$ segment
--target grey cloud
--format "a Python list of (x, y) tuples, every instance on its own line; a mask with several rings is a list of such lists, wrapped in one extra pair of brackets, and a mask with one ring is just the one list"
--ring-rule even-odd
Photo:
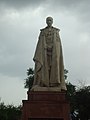
[[(90, 21), (90, 14), (89, 16), (90, 12), (89, 14), (90, 8), (90, 0), (77, 0), (79, 1), (75, 0), (50, 0), (52, 1), (48, 0), (47, 4), (48, 5), (44, 6), (44, 3), (42, 7), (44, 8), (44, 12), (45, 14), (47, 10), (48, 14), (51, 10), (52, 15), (53, 13), (58, 15), (58, 17), (60, 13), (61, 13), (65, 14), (69, 16), (70, 15), (71, 17), (71, 15), (76, 17), (79, 22), (80, 19), (80, 22), (85, 22), (83, 21), (88, 22)], [(56, 10), (56, 14), (55, 12)]]
[(19, 9), (24, 8), (28, 6), (32, 7), (34, 7), (32, 8), (37, 7), (43, 3), (43, 1), (41, 0), (0, 0), (0, 5), (3, 6), (14, 8), (16, 9), (19, 8)]
[(71, 8), (76, 9), (78, 8), (76, 7), (82, 7), (84, 5), (87, 10), (87, 7), (85, 6), (88, 6), (90, 2), (89, 0), (77, 0), (79, 1), (71, 0), (56, 0), (58, 1), (54, 0), (43, 0), (45, 1), (41, 0), (7, 0), (9, 1), (5, 0), (0, 0), (0, 5), (7, 5), (5, 6), (20, 8), (18, 7), (22, 8), (26, 8), (24, 7), (29, 6), (33, 8), (34, 7), (36, 7), (37, 9), (37, 7), (42, 5), (42, 7), (46, 7), (49, 6), (50, 7), (51, 6), (54, 11), (56, 8), (67, 8), (67, 10)]
[[(77, 9), (77, 8), (84, 7), (85, 7), (84, 10), (85, 10), (85, 8), (87, 9), (88, 4), (89, 6), (90, 1), (88, 0), (84, 1), (86, 0), (77, 0), (79, 1), (71, 0), (66, 0), (68, 1), (64, 0), (59, 0), (55, 1), (57, 0), (52, 0), (51, 5), (53, 5), (55, 8), (61, 8), (59, 7), (66, 8), (67, 8), (68, 11), (70, 8), (78, 10)], [(55, 6), (56, 6), (57, 7), (55, 7)]]
[(55, 11), (56, 10), (58, 12), (62, 11), (60, 12), (71, 14), (73, 16), (75, 16), (76, 14), (77, 19), (83, 22), (84, 21), (89, 22), (90, 20), (90, 14), (89, 16), (90, 12), (89, 14), (90, 8), (90, 1), (88, 0), (77, 0), (79, 1), (75, 0), (56, 0), (58, 1), (53, 0), (53, 1), (50, 6), (51, 9)]
[(50, 11), (55, 12), (55, 11), (59, 12), (61, 11), (62, 13), (62, 11), (67, 13), (68, 11), (71, 15), (72, 13), (72, 16), (76, 14), (77, 18), (77, 19), (81, 19), (82, 21), (86, 20), (84, 21), (90, 21), (89, 12), (90, 6), (89, 8), (90, 2), (90, 0), (77, 0), (79, 1), (73, 0), (43, 0), (45, 1), (41, 0), (0, 0), (0, 3), (1, 9), (3, 5), (3, 9), (0, 10), (2, 10), (12, 8), (19, 10), (17, 9), (25, 9), (27, 7), (33, 9), (38, 9), (36, 8), (40, 7), (44, 8), (44, 11), (42, 12), (46, 13), (46, 10), (49, 14)]
[[(35, 40), (37, 40), (33, 37), (32, 39), (32, 37), (35, 33), (35, 32), (33, 33), (32, 29), (28, 28), (27, 27), (27, 31), (23, 25), (18, 24), (15, 26), (10, 24), (9, 26), (6, 21), (5, 24), (4, 22), (2, 26), (0, 22), (0, 73), (4, 75), (17, 77), (21, 77), (25, 76), (27, 68), (28, 68), (31, 63), (32, 65), (31, 57), (29, 56), (33, 56), (34, 47), (35, 41), (34, 43), (33, 39)], [(32, 27), (31, 24), (30, 26)], [(19, 27), (17, 26), (19, 25)], [(33, 40), (33, 44), (32, 42)]]

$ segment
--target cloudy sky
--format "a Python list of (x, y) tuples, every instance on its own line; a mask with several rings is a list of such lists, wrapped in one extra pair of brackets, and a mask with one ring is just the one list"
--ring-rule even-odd
[(64, 60), (65, 68), (69, 70), (68, 79), (71, 83), (77, 85), (77, 86), (83, 82), (87, 85), (90, 85), (90, 53), (89, 55), (90, 47), (90, 0), (0, 0), (0, 95), (1, 101), (4, 101), (6, 105), (7, 104), (13, 104), (17, 105), (21, 104), (22, 100), (22, 99), (26, 99), (26, 89), (24, 89), (24, 84), (26, 76), (26, 72), (27, 68), (32, 67), (34, 67), (33, 57), (35, 50), (36, 45), (38, 38), (39, 33), (41, 28), (45, 27), (45, 18), (48, 16), (52, 16), (54, 20), (54, 22), (53, 26), (60, 28), (60, 34), (62, 42), (63, 48)]

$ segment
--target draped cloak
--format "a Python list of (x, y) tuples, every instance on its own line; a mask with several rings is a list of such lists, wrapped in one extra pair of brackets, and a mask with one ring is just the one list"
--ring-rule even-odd
[(51, 67), (50, 80), (49, 77), (48, 67), (47, 54), (47, 49), (46, 51), (47, 47), (46, 41), (47, 37), (46, 38), (47, 34), (47, 30), (48, 29), (47, 27), (43, 29), (42, 28), (39, 36), (39, 38), (36, 49), (35, 54), (33, 59), (35, 63), (35, 71), (33, 87), (35, 85), (43, 86), (42, 87), (46, 86), (44, 87), (49, 87), (51, 84), (54, 88), (57, 84), (58, 87), (61, 87), (61, 89), (66, 90), (66, 87), (64, 77), (64, 67), (63, 62), (62, 47), (60, 38), (59, 33), (59, 29), (54, 27), (50, 28), (52, 29), (51, 36), (52, 34), (52, 42), (53, 46), (52, 51), (52, 56)]

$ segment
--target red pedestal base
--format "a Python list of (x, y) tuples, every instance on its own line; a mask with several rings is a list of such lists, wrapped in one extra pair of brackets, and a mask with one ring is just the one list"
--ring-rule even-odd
[(46, 120), (70, 120), (69, 105), (69, 104), (66, 99), (65, 97), (65, 93), (64, 92), (60, 92), (46, 91), (28, 91), (28, 100), (23, 100), (22, 116), (22, 120), (43, 120), (41, 119)]

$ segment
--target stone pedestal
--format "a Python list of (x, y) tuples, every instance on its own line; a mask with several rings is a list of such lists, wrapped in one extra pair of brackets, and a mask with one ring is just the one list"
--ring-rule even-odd
[(29, 91), (27, 92), (28, 94), (28, 100), (23, 100), (22, 115), (22, 120), (70, 120), (69, 115), (70, 117), (69, 108), (69, 104), (66, 99), (65, 94), (65, 92), (49, 91)]

